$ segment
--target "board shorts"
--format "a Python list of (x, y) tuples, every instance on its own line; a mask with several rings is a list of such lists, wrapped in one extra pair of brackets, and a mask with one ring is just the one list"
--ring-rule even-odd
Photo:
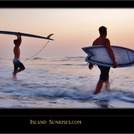
[(19, 59), (15, 58), (13, 60), (14, 67), (14, 71), (16, 71), (19, 67), (21, 69), (25, 69), (24, 65), (21, 63)]
[(110, 67), (100, 66), (98, 66), (100, 70), (100, 80), (107, 81), (109, 80), (109, 75)]

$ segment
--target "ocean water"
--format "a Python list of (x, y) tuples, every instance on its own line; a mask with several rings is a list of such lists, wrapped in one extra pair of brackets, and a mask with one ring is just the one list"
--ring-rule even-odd
[(81, 108), (79, 109), (87, 108), (92, 109), (111, 108), (134, 108), (134, 66), (123, 68), (116, 68), (118, 69), (111, 68), (110, 73), (110, 90), (106, 90), (104, 85), (102, 89), (102, 92), (96, 95), (93, 94), (100, 74), (98, 67), (96, 66), (91, 70), (89, 70), (86, 62), (84, 61), (86, 57), (48, 57), (42, 58), (36, 57), (25, 61), (25, 59), (21, 59), (27, 69), (17, 74), (17, 78), (13, 78), (12, 75), (13, 68), (12, 59), (0, 59), (0, 108)]

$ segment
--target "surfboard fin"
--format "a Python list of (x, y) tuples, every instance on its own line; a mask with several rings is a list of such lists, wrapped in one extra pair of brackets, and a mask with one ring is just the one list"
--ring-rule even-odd
[[(51, 34), (49, 35), (45, 38), (50, 39), (51, 36), (55, 34)], [(53, 39), (52, 38), (52, 40), (53, 40)]]

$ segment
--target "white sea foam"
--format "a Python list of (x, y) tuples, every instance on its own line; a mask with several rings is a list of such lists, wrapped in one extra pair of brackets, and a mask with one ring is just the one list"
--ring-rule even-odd
[[(93, 94), (97, 82), (99, 78), (99, 70), (97, 66), (94, 66), (93, 70), (88, 70), (87, 64), (84, 60), (84, 57), (78, 57), (46, 58), (42, 58), (36, 57), (38, 58), (31, 59), (23, 63), (27, 69), (17, 74), (17, 78), (13, 80), (12, 75), (13, 67), (12, 60), (4, 59), (1, 60), (0, 69), (0, 108), (26, 108), (31, 107), (36, 108), (41, 107), (46, 108), (44, 107), (55, 108), (98, 108), (102, 107), (103, 109), (104, 103), (108, 107), (122, 107), (117, 105), (115, 100), (119, 102), (125, 102), (120, 104), (120, 105), (129, 104), (132, 108), (134, 104), (134, 92), (133, 77), (134, 67), (131, 67), (115, 69), (111, 68), (110, 73), (110, 91), (106, 91), (104, 87), (101, 93), (96, 95)], [(111, 104), (112, 101), (112, 106)]]

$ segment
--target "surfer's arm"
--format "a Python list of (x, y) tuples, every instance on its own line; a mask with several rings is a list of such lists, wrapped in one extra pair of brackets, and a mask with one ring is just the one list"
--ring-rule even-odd
[(18, 33), (16, 34), (17, 38), (17, 41), (18, 39), (17, 44), (20, 45), (22, 40), (21, 38), (21, 34), (19, 33)]
[(110, 42), (107, 38), (106, 43), (106, 45), (105, 45), (110, 56), (113, 62), (114, 66), (115, 69), (118, 65), (118, 64), (115, 57), (114, 53), (111, 46), (110, 47)]
[(21, 33), (19, 32), (16, 34), (17, 38), (21, 38)]
[(93, 68), (93, 64), (91, 63), (89, 63), (88, 68), (91, 70)]

